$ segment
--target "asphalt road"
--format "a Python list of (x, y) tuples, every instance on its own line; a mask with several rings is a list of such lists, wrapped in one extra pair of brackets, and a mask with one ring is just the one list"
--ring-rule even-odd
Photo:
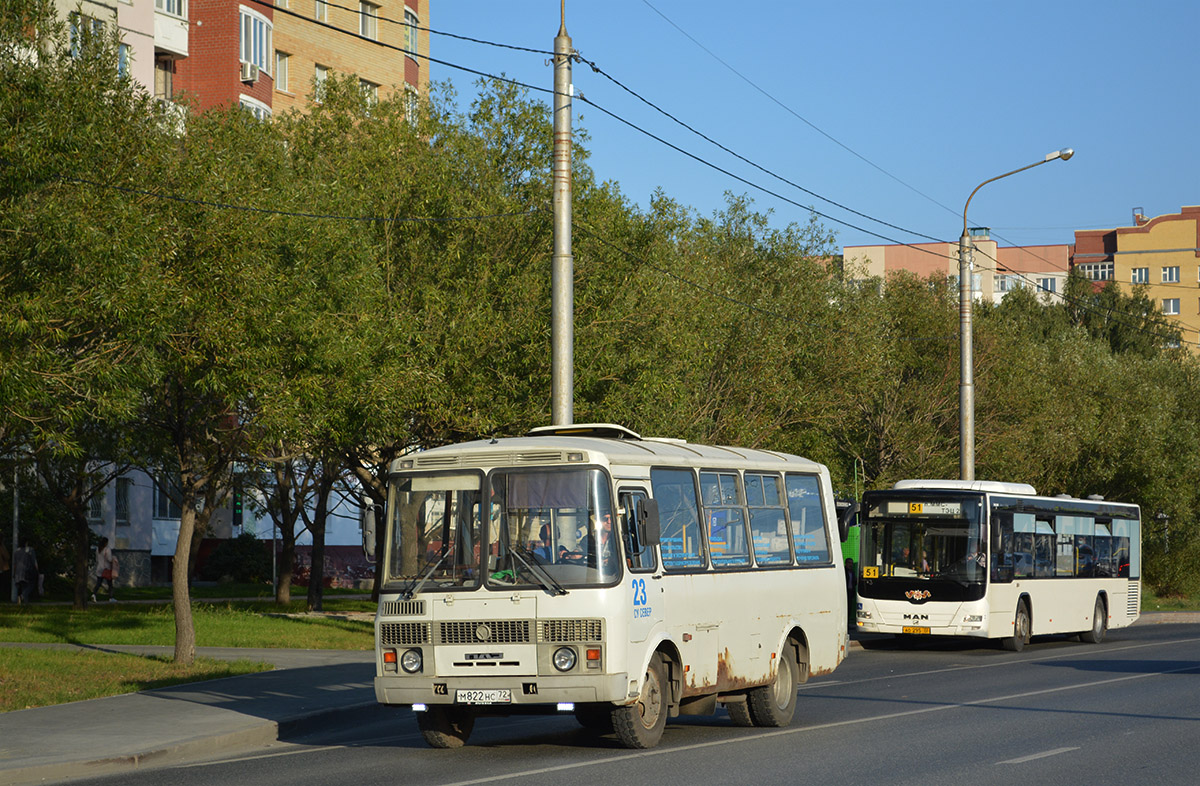
[(409, 711), (373, 707), (355, 722), (263, 748), (165, 770), (144, 770), (86, 782), (97, 784), (320, 784), (387, 785), (637, 783), (649, 778), (654, 784), (939, 783), (1006, 784), (1014, 783), (1165, 784), (1200, 782), (1200, 624), (1142, 625), (1111, 632), (1104, 644), (1089, 645), (1061, 638), (1038, 639), (1022, 653), (1008, 653), (993, 645), (943, 641), (929, 643), (884, 641), (871, 650), (856, 649), (834, 674), (803, 685), (795, 725), (776, 731), (732, 727), (725, 715), (672, 720), (658, 749), (637, 752), (624, 749), (611, 737), (594, 736), (580, 729), (570, 716), (480, 720), (467, 747), (451, 751), (426, 749)]

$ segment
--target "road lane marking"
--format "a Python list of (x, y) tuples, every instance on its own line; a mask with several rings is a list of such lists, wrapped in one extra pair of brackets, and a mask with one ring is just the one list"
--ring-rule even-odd
[(441, 786), (475, 786), (604, 765), (748, 742), (758, 742), (767, 739), (851, 726), (878, 721), (909, 717), (947, 710), (978, 706), (1012, 700), (1119, 683), (1138, 679), (1192, 671), (1196, 669), (1195, 664), (1181, 668), (1123, 676), (1108, 679), (1006, 695), (971, 701), (944, 704), (850, 720), (833, 722), (798, 728), (794, 728), (673, 747), (664, 747), (609, 757), (602, 759), (526, 770), (443, 784)]
[(1073, 751), (1080, 750), (1080, 747), (1065, 747), (1044, 752), (999, 762), (996, 764), (1019, 764), (1060, 754)]
[[(873, 677), (836, 681), (812, 680), (798, 687), (801, 693), (823, 688), (835, 684), (847, 686), (912, 677), (919, 677), (958, 671), (977, 670), (1019, 665), (1049, 661), (1070, 659), (1082, 653), (1074, 650), (1068, 653), (1005, 660), (991, 663), (956, 665), (921, 671), (894, 673)], [(1188, 644), (1200, 642), (1200, 637), (1166, 642), (1151, 642), (1143, 644), (1133, 644), (1117, 647), (1108, 647), (1101, 650), (1089, 649), (1086, 654), (1104, 654), (1115, 653), (1174, 644)]]

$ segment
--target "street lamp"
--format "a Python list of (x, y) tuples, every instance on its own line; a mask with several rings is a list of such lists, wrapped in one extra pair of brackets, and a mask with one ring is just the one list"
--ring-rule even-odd
[(960, 321), (960, 476), (962, 480), (973, 481), (975, 473), (974, 446), (974, 399), (972, 317), (973, 304), (971, 270), (971, 242), (968, 234), (967, 213), (971, 200), (983, 186), (998, 180), (1057, 159), (1068, 160), (1075, 154), (1070, 147), (1046, 155), (1044, 159), (984, 181), (971, 192), (963, 211), (963, 229), (960, 237), (959, 258)]

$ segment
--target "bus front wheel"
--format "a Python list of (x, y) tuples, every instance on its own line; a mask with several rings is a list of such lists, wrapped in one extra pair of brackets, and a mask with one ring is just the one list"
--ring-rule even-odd
[(1031, 632), (1031, 622), (1028, 607), (1023, 600), (1018, 605), (1014, 622), (1013, 635), (1002, 640), (1005, 649), (1015, 652), (1020, 652), (1029, 641)]
[(1094, 644), (1100, 643), (1104, 639), (1107, 629), (1107, 610), (1103, 598), (1098, 595), (1093, 614), (1093, 621), (1092, 628), (1088, 631), (1083, 632), (1079, 634), (1081, 641)]
[(468, 708), (438, 705), (428, 706), (425, 711), (417, 713), (418, 728), (429, 747), (446, 749), (463, 747), (474, 728), (475, 714)]
[(615, 707), (612, 714), (613, 725), (621, 742), (628, 748), (645, 749), (655, 747), (662, 737), (668, 713), (668, 703), (666, 675), (661, 658), (655, 656), (648, 666), (640, 693), (635, 704)]

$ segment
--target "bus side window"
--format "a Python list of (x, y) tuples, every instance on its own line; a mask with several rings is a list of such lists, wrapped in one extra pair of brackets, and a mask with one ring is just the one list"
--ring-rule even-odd
[(998, 513), (994, 515), (991, 531), (991, 550), (992, 554), (991, 571), (991, 581), (998, 583), (1007, 583), (1013, 580), (1015, 568), (1013, 528), (1013, 515), (1009, 513)]
[(639, 532), (644, 532), (644, 523), (639, 521), (639, 502), (646, 500), (646, 495), (642, 490), (632, 491), (621, 490), (619, 494), (620, 506), (620, 525), (625, 543), (627, 566), (634, 571), (653, 571), (657, 564), (655, 552), (652, 544), (641, 544), (638, 539)]

